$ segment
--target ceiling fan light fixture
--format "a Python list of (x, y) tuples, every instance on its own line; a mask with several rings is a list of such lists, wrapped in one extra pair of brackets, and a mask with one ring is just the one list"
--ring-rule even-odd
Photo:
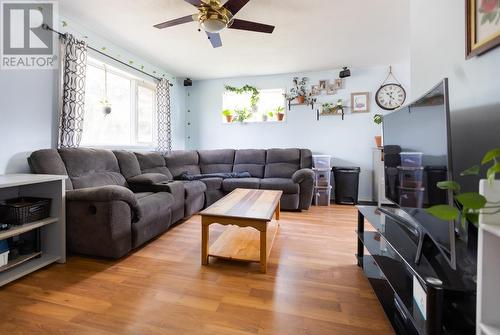
[(223, 21), (224, 20), (207, 18), (208, 19), (203, 20), (201, 23), (202, 28), (207, 32), (212, 33), (217, 33), (221, 31), (225, 28), (227, 24)]

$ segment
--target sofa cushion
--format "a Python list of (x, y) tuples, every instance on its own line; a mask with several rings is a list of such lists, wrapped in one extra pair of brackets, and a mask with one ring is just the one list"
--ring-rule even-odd
[(59, 153), (66, 167), (67, 172), (72, 182), (74, 189), (112, 185), (127, 186), (125, 179), (121, 173), (117, 160), (113, 152), (109, 150), (85, 148), (66, 148), (59, 149)]
[(208, 178), (200, 179), (200, 181), (204, 183), (206, 186), (208, 191), (219, 190), (222, 188), (222, 184), (223, 180), (222, 178), (212, 177), (214, 178)]
[(261, 179), (260, 184), (260, 189), (275, 190), (282, 190), (286, 194), (299, 194), (299, 184), (294, 183), (291, 179), (287, 178), (264, 178), (266, 179)]
[(227, 192), (231, 192), (237, 188), (258, 189), (259, 189), (260, 183), (260, 179), (258, 178), (230, 178), (228, 179), (224, 179), (222, 184), (223, 186), (223, 190)]
[(183, 173), (194, 174), (200, 174), (201, 172), (199, 166), (199, 157), (197, 151), (172, 151), (164, 157), (167, 167), (170, 171), (174, 178), (180, 177)]
[(265, 172), (264, 178), (291, 178), (294, 172), (300, 169), (300, 149), (267, 149)]
[(137, 176), (141, 174), (141, 169), (138, 161), (136, 155), (132, 152), (124, 150), (114, 150), (113, 152), (118, 162), (121, 173), (127, 180), (130, 178)]
[(196, 197), (205, 192), (207, 188), (205, 184), (203, 182), (199, 181), (183, 181), (184, 186), (185, 190), (185, 198), (187, 199), (192, 197)]
[(134, 193), (134, 195), (136, 198), (138, 200), (151, 195), (155, 193), (152, 192), (141, 192), (137, 193)]
[(144, 153), (140, 152), (136, 152), (135, 154), (139, 163), (142, 173), (159, 173), (165, 175), (169, 180), (173, 180), (173, 176), (169, 170), (166, 166), (166, 163), (164, 158), (161, 154), (153, 152)]
[(252, 177), (260, 178), (264, 178), (264, 169), (266, 161), (266, 150), (256, 149), (239, 149), (241, 150), (236, 150), (235, 155), (233, 170), (233, 172), (249, 172)]
[[(69, 175), (61, 157), (56, 149), (42, 149), (34, 152), (30, 155), (28, 159), (28, 163), (30, 167), (32, 173), (39, 174)], [(66, 190), (73, 190), (71, 179), (65, 180)]]
[(198, 152), (200, 160), (200, 165), (201, 173), (205, 174), (209, 173), (232, 172), (233, 168), (235, 149), (221, 149), (219, 150), (199, 150)]

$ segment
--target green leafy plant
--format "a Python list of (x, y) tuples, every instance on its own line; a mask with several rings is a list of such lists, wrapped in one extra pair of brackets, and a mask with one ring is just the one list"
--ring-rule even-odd
[[(461, 222), (464, 227), (467, 220), (477, 226), (480, 210), (484, 208), (493, 210), (490, 214), (500, 213), (500, 202), (490, 202), (488, 206), (488, 200), (482, 195), (477, 192), (469, 192), (461, 193), (461, 187), (459, 183), (450, 180), (437, 183), (437, 187), (443, 190), (448, 190), (453, 192), (455, 200), (463, 206), (461, 212), (455, 207), (446, 204), (438, 205), (428, 208), (427, 212), (440, 219), (447, 221), (458, 220), (461, 216)], [(478, 176), (481, 172), (481, 168), (487, 165), (491, 165), (486, 172), (486, 176), (489, 182), (493, 183), (497, 173), (500, 173), (500, 148), (496, 148), (486, 153), (483, 158), (480, 165), (476, 165), (462, 172), (460, 176)]]
[(285, 109), (284, 108), (283, 106), (279, 106), (275, 109), (275, 113), (278, 114), (284, 114)]
[(229, 109), (224, 109), (226, 110), (222, 111), (222, 115), (225, 116), (230, 116), (234, 115), (234, 112), (233, 111)]
[(275, 117), (274, 116), (274, 113), (271, 111), (266, 114), (271, 118)]
[(334, 107), (333, 103), (326, 102), (328, 103), (323, 103), (322, 106), (323, 109), (328, 110), (333, 108)]
[(378, 125), (379, 125), (383, 122), (383, 118), (382, 114), (375, 114), (373, 118), (374, 123)]
[(233, 119), (237, 122), (243, 122), (250, 118), (252, 114), (251, 113), (248, 109), (245, 108), (240, 110), (235, 110), (235, 119)]
[(225, 87), (226, 91), (232, 92), (237, 94), (250, 93), (251, 93), (250, 102), (250, 103), (252, 107), (256, 107), (260, 99), (260, 92), (255, 87), (248, 85), (246, 85), (240, 88), (235, 87), (227, 85)]

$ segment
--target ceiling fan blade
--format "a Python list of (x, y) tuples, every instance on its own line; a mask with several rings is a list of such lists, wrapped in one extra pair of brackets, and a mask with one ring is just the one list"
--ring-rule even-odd
[(249, 1), (250, 0), (228, 0), (224, 5), (225, 8), (227, 9), (234, 15), (244, 7)]
[(249, 21), (238, 19), (234, 19), (233, 23), (232, 24), (229, 28), (231, 29), (235, 29), (251, 31), (265, 33), (271, 33), (274, 31), (275, 27), (270, 25)]
[(194, 21), (193, 15), (188, 15), (190, 16), (187, 16), (172, 20), (168, 21), (158, 24), (154, 25), (155, 28), (161, 29), (177, 25)]
[(184, 0), (184, 1), (189, 3), (194, 6), (200, 6), (202, 2), (201, 0)]
[(206, 32), (207, 35), (213, 47), (213, 48), (217, 48), (222, 46), (222, 43), (221, 38), (219, 33), (212, 33)]

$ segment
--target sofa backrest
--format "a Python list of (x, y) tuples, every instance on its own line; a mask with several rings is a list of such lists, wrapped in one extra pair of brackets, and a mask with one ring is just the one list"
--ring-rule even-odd
[(291, 178), (296, 171), (300, 169), (301, 165), (301, 154), (300, 149), (292, 148), (288, 149), (268, 149), (267, 151), (264, 178)]
[(300, 168), (303, 169), (305, 168), (310, 169), (313, 167), (313, 163), (312, 154), (311, 150), (307, 149), (300, 149), (301, 160), (300, 161)]
[(114, 150), (113, 152), (118, 162), (121, 173), (125, 178), (127, 180), (138, 175), (142, 173), (140, 165), (138, 160), (136, 156), (133, 152), (125, 150)]
[(135, 155), (136, 156), (142, 173), (159, 173), (165, 175), (169, 180), (173, 180), (173, 176), (170, 170), (167, 168), (165, 158), (161, 154), (154, 152), (150, 152), (144, 153), (140, 152), (136, 152)]
[(233, 172), (249, 172), (252, 177), (259, 178), (263, 178), (266, 161), (266, 150), (262, 149), (239, 149), (241, 150), (236, 150), (235, 155), (233, 168)]
[(193, 174), (199, 174), (201, 173), (199, 165), (199, 156), (197, 151), (188, 151), (180, 150), (178, 151), (173, 151), (167, 154), (164, 158), (167, 166), (174, 178), (178, 177), (184, 173)]
[(234, 149), (219, 149), (215, 150), (198, 150), (199, 157), (200, 163), (200, 169), (202, 174), (215, 173), (225, 173), (232, 172), (233, 170), (235, 151)]
[(72, 183), (74, 189), (103, 186), (110, 185), (127, 186), (126, 180), (120, 172), (118, 161), (112, 151), (101, 149), (79, 148), (67, 148), (58, 150)]
[[(28, 163), (32, 172), (32, 173), (39, 174), (68, 175), (65, 165), (61, 157), (56, 149), (43, 149), (32, 152), (28, 159)], [(65, 181), (66, 190), (72, 190), (73, 186), (70, 178)]]

